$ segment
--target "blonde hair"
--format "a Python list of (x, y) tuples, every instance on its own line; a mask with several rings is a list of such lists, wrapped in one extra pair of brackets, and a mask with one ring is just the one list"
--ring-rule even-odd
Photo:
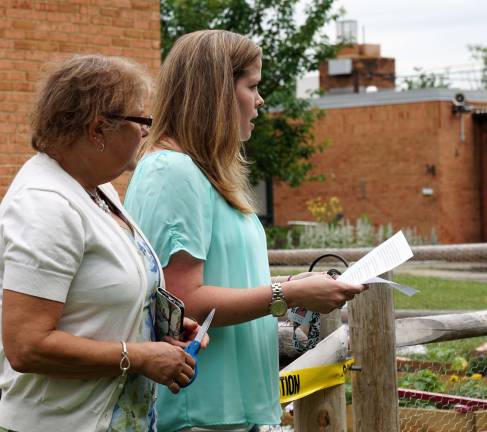
[(242, 35), (222, 30), (205, 30), (187, 34), (176, 41), (161, 68), (158, 79), (153, 111), (154, 121), (146, 148), (152, 148), (158, 144), (170, 149), (169, 143), (160, 142), (166, 139), (173, 139), (185, 154), (190, 156), (218, 191), (232, 207), (244, 213), (253, 213), (253, 209), (248, 178), (247, 162), (242, 154), (242, 143), (239, 136), (238, 108), (235, 92), (235, 82), (246, 73), (246, 69), (261, 56), (261, 49), (250, 40)]
[[(54, 150), (61, 150), (69, 146), (86, 133), (89, 125), (98, 115), (109, 114), (127, 115), (130, 109), (144, 101), (152, 89), (151, 80), (143, 67), (126, 59), (99, 55), (75, 55), (53, 65), (51, 71), (41, 83), (31, 116), (32, 138), (31, 142), (34, 149), (43, 152)], [(115, 128), (120, 124), (120, 120), (105, 119), (104, 128)]]

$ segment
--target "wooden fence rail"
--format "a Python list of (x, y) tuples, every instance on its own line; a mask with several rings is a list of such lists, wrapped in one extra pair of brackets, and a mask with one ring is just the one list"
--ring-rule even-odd
[[(388, 297), (391, 291), (383, 287), (377, 287), (350, 302), (350, 339), (353, 357), (363, 370), (352, 375), (353, 410), (353, 432), (375, 432), (382, 431), (399, 432), (396, 379), (395, 347), (423, 344), (487, 335), (487, 310), (457, 314), (435, 315), (391, 320), (392, 315), (384, 317), (385, 309), (392, 309), (392, 303)], [(303, 354), (287, 367), (287, 369), (306, 363), (307, 358), (323, 358), (326, 364), (328, 358), (333, 358), (333, 353), (343, 350), (347, 333), (342, 325), (314, 349)], [(300, 426), (299, 432), (329, 432), (342, 431), (343, 427), (338, 424), (334, 427), (315, 423), (313, 428), (307, 427), (310, 423), (304, 422), (305, 426)], [(288, 348), (286, 354), (288, 358), (292, 357), (290, 341), (291, 337), (289, 328), (280, 326), (280, 349)], [(313, 412), (321, 411), (314, 398), (310, 398), (308, 403), (313, 403)], [(299, 407), (300, 412), (310, 412), (305, 402), (300, 402)], [(329, 410), (329, 401), (321, 400), (322, 406)], [(369, 317), (380, 317), (380, 321), (374, 320)], [(304, 425), (301, 417), (300, 424)]]
[[(477, 244), (434, 245), (428, 246), (415, 246), (411, 248), (414, 255), (411, 260), (416, 261), (431, 261), (429, 260), (460, 262), (487, 262), (487, 243), (479, 243)], [(268, 256), (270, 265), (309, 265), (314, 259), (323, 254), (338, 254), (351, 262), (356, 261), (369, 252), (373, 248), (350, 248), (340, 249), (329, 248), (325, 249), (306, 249), (284, 250), (268, 250)]]
[[(395, 319), (396, 347), (407, 346), (460, 339), (487, 335), (487, 310), (477, 311), (458, 314), (447, 314)], [(292, 340), (292, 328), (283, 326), (279, 328), (280, 354), (283, 358), (294, 359), (300, 355), (292, 348), (291, 342)], [(330, 346), (330, 350), (334, 349)]]

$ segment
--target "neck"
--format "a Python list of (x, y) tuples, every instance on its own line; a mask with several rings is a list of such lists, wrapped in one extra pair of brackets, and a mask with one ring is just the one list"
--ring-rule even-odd
[(97, 186), (105, 182), (96, 175), (96, 159), (89, 151), (89, 146), (82, 142), (75, 142), (68, 148), (60, 152), (50, 153), (49, 156), (56, 160), (63, 169), (72, 177), (87, 191), (95, 195)]
[(183, 152), (182, 148), (181, 148), (173, 138), (167, 137), (165, 137), (160, 139), (158, 143), (155, 145), (156, 149), (164, 149), (176, 151), (181, 152)]

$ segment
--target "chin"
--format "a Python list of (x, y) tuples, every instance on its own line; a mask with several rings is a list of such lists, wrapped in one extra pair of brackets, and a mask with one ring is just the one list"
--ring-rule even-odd
[(251, 132), (250, 131), (247, 133), (240, 133), (240, 139), (242, 142), (246, 142), (246, 141), (250, 140), (251, 136)]

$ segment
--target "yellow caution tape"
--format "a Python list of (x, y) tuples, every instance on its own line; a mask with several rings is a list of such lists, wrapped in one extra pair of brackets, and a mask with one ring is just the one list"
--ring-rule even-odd
[(345, 374), (350, 367), (354, 362), (353, 358), (339, 363), (323, 365), (322, 366), (290, 371), (280, 372), (280, 404), (287, 403), (307, 396), (319, 390), (345, 383)]

